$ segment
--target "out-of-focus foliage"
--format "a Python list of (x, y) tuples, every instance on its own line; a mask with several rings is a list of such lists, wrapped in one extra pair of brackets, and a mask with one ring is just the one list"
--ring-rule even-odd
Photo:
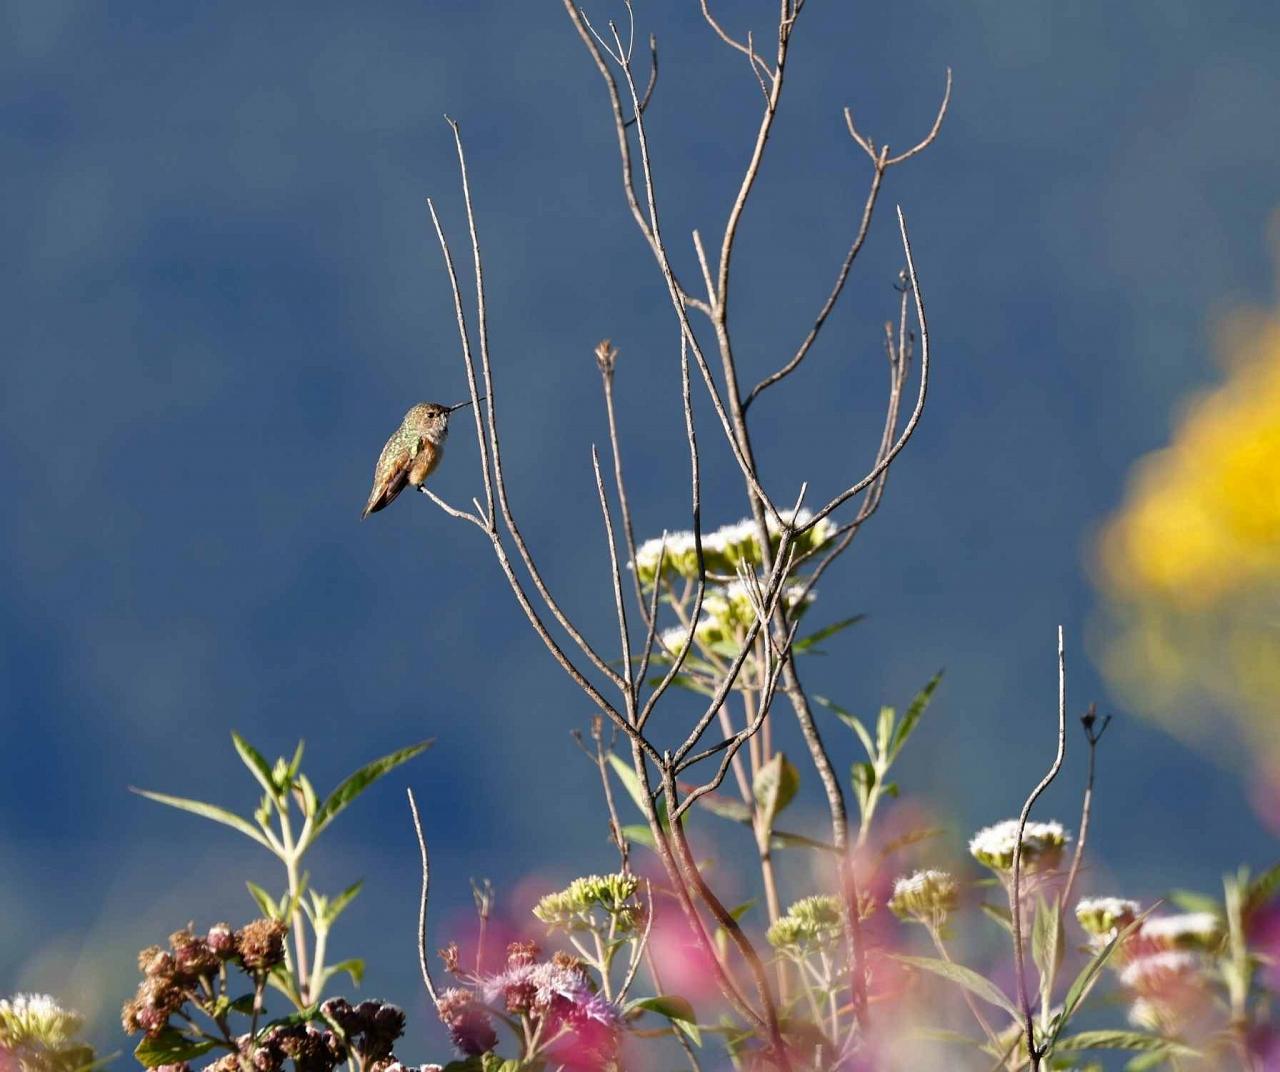
[(1274, 732), (1276, 698), (1280, 693), (1280, 311), (1237, 313), (1226, 322), (1219, 347), (1226, 375), (1222, 384), (1189, 400), (1166, 447), (1143, 458), (1134, 468), (1124, 502), (1103, 528), (1097, 546), (1097, 578), (1108, 600), (1098, 653), (1108, 675), (1133, 707), (1156, 718), (1181, 737), (1204, 741), (1226, 713), (1234, 720), (1245, 743), (1273, 762), (1280, 757), (1280, 740)]

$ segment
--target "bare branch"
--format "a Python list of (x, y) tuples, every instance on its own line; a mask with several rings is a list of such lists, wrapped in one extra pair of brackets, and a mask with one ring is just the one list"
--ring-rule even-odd
[(1063, 628), (1058, 626), (1058, 675), (1059, 681), (1058, 740), (1055, 758), (1048, 771), (1027, 798), (1020, 813), (1015, 842), (1010, 902), (1019, 1006), (1024, 1018), (1026, 1046), (1033, 1070), (1038, 1069), (1043, 1054), (1036, 1045), (1033, 1015), (1027, 988), (1024, 951), (1021, 892), (1023, 838), (1026, 824), (1032, 808), (1038, 798), (1056, 778), (1064, 761), (1066, 742), (1066, 682)]
[(917, 144), (905, 152), (889, 158), (886, 162), (886, 166), (890, 167), (895, 166), (909, 159), (929, 147), (937, 137), (940, 131), (948, 109), (952, 90), (952, 69), (947, 67), (944, 94), (936, 118), (928, 134)]
[(876, 164), (858, 230), (842, 264), (834, 284), (808, 333), (791, 359), (782, 367), (759, 382), (744, 398), (742, 406), (745, 411), (762, 391), (782, 380), (797, 368), (807, 355), (838, 301), (843, 290), (852, 266), (866, 239), (887, 164), (887, 146), (875, 159)]
[(900, 206), (897, 210), (901, 236), (907, 261), (908, 276), (914, 296), (921, 337), (921, 363), (919, 391), (913, 411), (901, 434), (893, 445), (868, 473), (852, 486), (839, 494), (813, 516), (800, 531), (807, 531), (850, 498), (864, 490), (877, 480), (899, 454), (914, 433), (922, 415), (927, 392), (930, 364), (928, 329), (923, 300), (913, 259), (904, 217)]
[(483, 266), (465, 158), (459, 124), (446, 117), (454, 135), (472, 250), (477, 296), (478, 339), (485, 385), (490, 446), (499, 508), (522, 561), (542, 600), (560, 625), (565, 630), (600, 673), (621, 689), (624, 685), (623, 678), (598, 654), (562, 610), (543, 580), (511, 510), (506, 488), (496, 414), (496, 401), (489, 354)]
[[(655, 35), (649, 34), (649, 45), (651, 61), (650, 79), (639, 105), (639, 114), (643, 114), (649, 103), (656, 86), (659, 70), (658, 54)], [(623, 127), (628, 128), (635, 123), (635, 115), (631, 119), (624, 121)]]
[(418, 934), (418, 948), (420, 968), (425, 988), (433, 1004), (438, 1008), (439, 1003), (438, 993), (431, 976), (426, 949), (427, 917), (429, 890), (429, 854), (412, 788), (407, 791), (415, 831), (420, 850), (422, 878)]
[(427, 198), (427, 204), (441, 249), (453, 297), (458, 331), (462, 348), (466, 375), (472, 403), (471, 408), (474, 418), (478, 447), (480, 452), (486, 497), (486, 509), (482, 512), (491, 531), (494, 524), (493, 496), (488, 443), (485, 435), (468, 328), (460, 289), (450, 249), (431, 198)]
[(599, 464), (598, 453), (593, 443), (591, 452), (593, 468), (609, 552), (611, 581), (614, 595), (624, 670), (624, 688), (628, 719), (634, 722), (637, 686), (633, 674), (632, 656), (629, 632), (611, 513)]

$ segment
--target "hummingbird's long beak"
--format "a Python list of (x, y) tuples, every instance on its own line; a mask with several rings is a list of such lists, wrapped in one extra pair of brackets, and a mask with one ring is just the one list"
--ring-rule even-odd
[[(469, 399), (456, 404), (448, 408), (447, 412), (451, 413), (457, 410), (465, 407), (471, 405), (471, 400)], [(479, 396), (478, 400), (482, 401), (488, 396)]]

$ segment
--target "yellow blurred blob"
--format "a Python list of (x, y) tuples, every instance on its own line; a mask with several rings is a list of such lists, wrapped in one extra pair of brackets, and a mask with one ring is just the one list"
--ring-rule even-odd
[[(1105, 524), (1095, 545), (1095, 575), (1107, 605), (1093, 642), (1108, 677), (1134, 709), (1155, 717), (1178, 735), (1194, 741), (1246, 744), (1262, 762), (1280, 759), (1280, 371), (1280, 312), (1236, 314), (1225, 326), (1220, 346), (1226, 377), (1220, 386), (1190, 398), (1169, 445), (1135, 464), (1123, 505)], [(1227, 721), (1234, 722), (1242, 741), (1220, 733)]]

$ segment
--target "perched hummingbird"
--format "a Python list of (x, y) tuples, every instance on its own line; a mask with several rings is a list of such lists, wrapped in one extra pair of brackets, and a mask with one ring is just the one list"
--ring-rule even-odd
[(451, 406), (430, 402), (419, 403), (409, 410), (398, 428), (387, 441), (380, 455), (375, 471), (372, 489), (361, 519), (388, 506), (408, 484), (418, 488), (436, 468), (441, 460), (448, 431), (450, 413), (471, 404), (468, 400)]

